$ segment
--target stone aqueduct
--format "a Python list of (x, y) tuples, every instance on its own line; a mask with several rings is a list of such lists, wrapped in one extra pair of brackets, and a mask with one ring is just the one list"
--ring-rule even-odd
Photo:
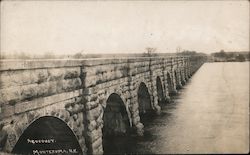
[[(118, 134), (130, 130), (139, 135), (143, 135), (143, 123), (140, 117), (145, 113), (150, 112), (160, 113), (161, 108), (161, 104), (170, 99), (170, 95), (176, 93), (177, 91), (205, 61), (204, 57), (199, 56), (193, 57), (153, 57), (114, 59), (63, 60), (46, 60), (28, 61), (6, 60), (0, 61), (0, 147), (0, 151), (7, 152), (12, 152), (20, 137), (30, 125), (40, 118), (49, 116), (58, 118), (64, 122), (73, 132), (78, 142), (83, 154), (103, 154), (103, 138), (105, 134)], [(119, 119), (114, 117), (114, 113), (120, 114), (121, 122), (124, 127), (118, 127), (109, 119)]]

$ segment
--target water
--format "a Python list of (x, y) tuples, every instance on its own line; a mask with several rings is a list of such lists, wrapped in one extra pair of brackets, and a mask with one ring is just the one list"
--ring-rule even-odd
[(229, 63), (206, 63), (200, 68), (174, 98), (172, 103), (166, 105), (162, 108), (162, 112), (160, 116), (149, 117), (147, 122), (145, 125), (145, 133), (143, 137), (132, 136), (124, 138), (119, 138), (115, 140), (116, 142), (120, 141), (121, 142), (118, 147), (114, 148), (114, 152), (118, 153), (158, 154), (175, 153), (247, 153), (249, 150), (249, 62), (233, 62)]

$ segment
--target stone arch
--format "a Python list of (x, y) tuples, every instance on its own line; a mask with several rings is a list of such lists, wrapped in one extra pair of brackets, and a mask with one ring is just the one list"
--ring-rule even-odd
[(185, 72), (183, 67), (180, 71), (181, 80), (181, 84), (184, 85), (185, 85), (186, 82), (185, 77)]
[(38, 152), (43, 151), (41, 152), (48, 151), (54, 151), (54, 154), (58, 154), (62, 153), (69, 154), (83, 154), (81, 147), (76, 136), (69, 126), (61, 119), (57, 117), (51, 116), (43, 116), (35, 120), (27, 127), (19, 138), (12, 151), (12, 153), (25, 154), (41, 154)]
[(138, 95), (139, 89), (141, 85), (141, 84), (145, 85), (146, 88), (148, 92), (150, 99), (150, 104), (152, 109), (155, 110), (154, 102), (153, 93), (151, 89), (151, 85), (152, 83), (147, 81), (145, 78), (142, 78), (142, 80), (136, 82), (135, 87), (134, 93), (138, 94), (137, 95), (135, 99), (136, 99), (138, 106), (139, 107)]
[[(109, 135), (113, 136), (114, 135), (118, 135), (125, 134), (127, 133), (127, 129), (130, 125), (130, 120), (128, 116), (127, 109), (124, 102), (118, 94), (114, 93), (112, 93), (108, 98), (106, 102), (106, 106), (103, 115), (103, 119), (104, 123), (103, 130), (103, 136)], [(115, 124), (118, 123), (120, 124)]]
[[(132, 126), (132, 121), (131, 114), (129, 109), (129, 105), (128, 105), (124, 96), (129, 95), (127, 93), (123, 94), (121, 89), (116, 89), (114, 90), (107, 90), (105, 94), (105, 96), (102, 101), (101, 104), (103, 108), (103, 112), (107, 105), (107, 101), (110, 96), (110, 95), (115, 94), (117, 94), (119, 96), (123, 103), (126, 109), (127, 114), (129, 119), (130, 126)], [(102, 112), (102, 118), (103, 116), (104, 112), (103, 114)]]
[(118, 139), (118, 141), (122, 139), (124, 142), (124, 137), (126, 137), (130, 132), (130, 122), (126, 107), (124, 102), (120, 96), (121, 95), (115, 94), (117, 93), (112, 93), (108, 98), (106, 102), (106, 106), (103, 115), (103, 126), (102, 130), (103, 146), (104, 153), (107, 154), (118, 153), (115, 151), (119, 150), (123, 150), (124, 148), (119, 145), (116, 145)]
[(189, 66), (185, 67), (186, 80), (188, 81), (189, 79), (189, 73), (188, 69), (189, 71), (188, 67)]
[(167, 88), (170, 96), (171, 95), (177, 94), (176, 93), (176, 89), (174, 88), (174, 84), (170, 74), (171, 73), (167, 72)]
[(158, 76), (157, 75), (156, 82), (157, 95), (158, 101), (158, 105), (161, 106), (165, 103), (165, 97), (163, 88), (161, 80), (162, 79)]
[(174, 73), (175, 85), (177, 89), (178, 80), (178, 76), (176, 70), (174, 70), (173, 75)]
[(176, 87), (176, 89), (180, 89), (181, 88), (180, 81), (181, 83), (180, 78), (180, 76), (178, 70), (176, 70), (178, 69), (174, 70), (174, 75)]
[(14, 118), (14, 122), (6, 126), (5, 127), (4, 129), (7, 133), (7, 141), (6, 141), (4, 150), (8, 152), (11, 152), (16, 144), (18, 140), (27, 128), (34, 122), (38, 119), (44, 117), (49, 117), (49, 116), (57, 118), (61, 120), (66, 123), (76, 136), (81, 147), (83, 154), (86, 154), (86, 150), (85, 139), (83, 136), (83, 131), (84, 129), (83, 122), (69, 118), (71, 117), (69, 111), (68, 111), (64, 109), (56, 109), (56, 106), (51, 106), (53, 107), (49, 107), (42, 109), (44, 110), (39, 110), (27, 112), (25, 115)]
[(145, 83), (143, 82), (141, 82), (138, 89), (137, 94), (138, 100), (139, 114), (142, 122), (144, 122), (143, 119), (143, 115), (144, 117), (146, 113), (149, 113), (153, 111), (153, 108), (152, 103), (148, 89)]

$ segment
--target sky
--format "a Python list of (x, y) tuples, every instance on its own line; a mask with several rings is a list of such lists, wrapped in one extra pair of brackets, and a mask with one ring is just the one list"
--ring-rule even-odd
[(156, 48), (157, 52), (168, 53), (176, 52), (178, 47), (182, 50), (192, 50), (207, 53), (217, 52), (222, 49), (226, 51), (249, 51), (249, 1), (208, 1), (170, 1), (68, 1), (20, 1), (1, 1), (1, 44), (0, 49), (2, 53), (9, 53), (22, 52), (30, 54), (41, 54), (51, 52), (55, 54), (73, 54), (78, 52), (89, 53), (138, 53), (145, 52), (146, 47)]

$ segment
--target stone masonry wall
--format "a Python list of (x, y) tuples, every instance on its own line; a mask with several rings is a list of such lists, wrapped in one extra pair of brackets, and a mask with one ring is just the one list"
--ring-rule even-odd
[[(0, 61), (0, 134), (4, 132), (6, 138), (1, 141), (4, 145), (0, 145), (0, 149), (10, 153), (18, 139), (26, 128), (39, 117), (48, 116), (53, 116), (61, 119), (69, 126), (76, 136), (84, 154), (103, 154), (102, 135), (103, 121), (103, 117), (109, 96), (114, 93), (118, 95), (123, 102), (127, 112), (131, 128), (139, 135), (143, 135), (143, 124), (140, 119), (139, 113), (138, 94), (138, 90), (141, 83), (145, 84), (148, 90), (151, 102), (151, 106), (155, 113), (159, 115), (161, 108), (158, 103), (157, 84), (157, 77), (159, 77), (161, 82), (164, 99), (169, 100), (170, 98), (169, 93), (176, 92), (176, 87), (181, 87), (194, 72), (201, 66), (204, 61), (197, 59), (191, 59), (187, 57), (164, 57), (145, 58), (113, 59), (99, 59), (77, 60), (50, 60), (28, 61)], [(171, 81), (166, 81), (169, 73)], [(175, 71), (178, 75), (175, 79)], [(171, 86), (167, 85), (171, 82)]]
[[(119, 95), (123, 101), (127, 111), (131, 127), (134, 128), (137, 134), (142, 135), (143, 133), (143, 125), (140, 120), (139, 111), (138, 98), (137, 94), (138, 94), (139, 85), (143, 82), (146, 86), (149, 92), (152, 107), (155, 112), (159, 113), (161, 108), (158, 104), (158, 99), (156, 81), (157, 77), (161, 78), (161, 83), (163, 87), (164, 98), (169, 98), (167, 86), (167, 77), (166, 73), (169, 73), (173, 76), (171, 59), (161, 58), (139, 58), (135, 59), (121, 59), (98, 61), (88, 61), (84, 66), (82, 70), (84, 77), (84, 81), (83, 85), (84, 87), (83, 100), (86, 107), (86, 118), (85, 123), (87, 127), (85, 136), (88, 149), (88, 152), (92, 154), (103, 154), (102, 139), (103, 115), (108, 97), (113, 93), (115, 93)], [(174, 65), (178, 72), (179, 80), (184, 74), (179, 74), (179, 67), (184, 68), (184, 58), (176, 60)]]
[(84, 127), (83, 120), (83, 112), (84, 107), (82, 103), (82, 91), (81, 67), (72, 65), (67, 62), (61, 63), (62, 66), (58, 66), (58, 63), (49, 61), (47, 62), (32, 61), (30, 62), (2, 61), (0, 71), (0, 103), (1, 111), (0, 116), (1, 132), (6, 131), (5, 139), (0, 149), (7, 152), (11, 152), (18, 139), (26, 128), (39, 117), (47, 116), (51, 116), (59, 118), (65, 122), (69, 126), (76, 136), (78, 140), (83, 152), (86, 153), (85, 140), (83, 134)]

